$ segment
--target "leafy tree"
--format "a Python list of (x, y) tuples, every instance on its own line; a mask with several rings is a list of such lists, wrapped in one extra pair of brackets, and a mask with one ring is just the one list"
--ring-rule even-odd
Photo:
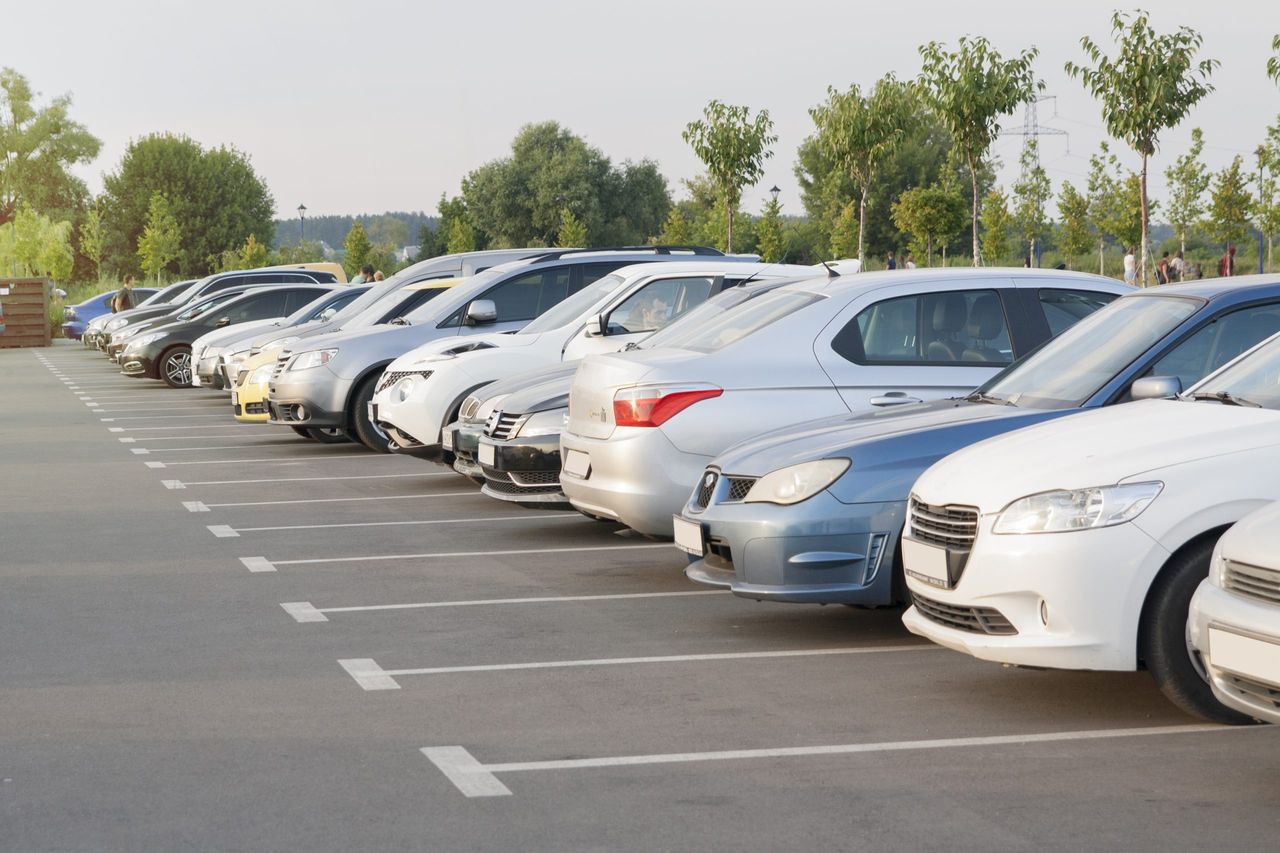
[(275, 252), (269, 261), (269, 265), (299, 264), (323, 260), (325, 256), (323, 248), (319, 241), (311, 240), (305, 240), (291, 245), (283, 246)]
[(365, 226), (369, 239), (375, 244), (386, 244), (396, 248), (408, 245), (409, 228), (407, 222), (400, 218), (390, 215), (383, 215), (371, 219)]
[(1271, 48), (1274, 54), (1272, 57), (1268, 58), (1266, 67), (1268, 76), (1278, 85), (1280, 85), (1280, 35), (1274, 35), (1271, 44)]
[(761, 217), (756, 224), (756, 248), (763, 261), (773, 263), (781, 261), (785, 254), (784, 238), (782, 228), (780, 212), (781, 206), (776, 198), (772, 198), (765, 202)]
[(692, 241), (690, 222), (677, 206), (672, 206), (658, 238), (660, 243), (668, 245), (689, 245)]
[(1061, 222), (1061, 226), (1058, 237), (1059, 247), (1066, 256), (1078, 256), (1089, 252), (1093, 244), (1094, 235), (1090, 226), (1089, 198), (1082, 194), (1069, 182), (1063, 182), (1058, 197), (1058, 209)]
[(763, 163), (772, 153), (769, 148), (778, 138), (771, 132), (773, 125), (767, 110), (760, 110), (753, 120), (748, 107), (727, 105), (713, 99), (704, 109), (704, 117), (689, 123), (681, 135), (706, 166), (710, 177), (722, 201), (726, 226), (725, 251), (733, 251), (733, 235), (734, 221), (743, 188), (757, 183), (763, 174)]
[(1165, 174), (1169, 195), (1167, 202), (1169, 223), (1173, 225), (1178, 237), (1181, 251), (1185, 254), (1187, 230), (1200, 220), (1205, 208), (1203, 198), (1209, 186), (1210, 180), (1208, 169), (1200, 159), (1204, 146), (1202, 130), (1195, 127), (1192, 131), (1192, 143), (1190, 149), (1165, 170)]
[[(1099, 239), (1099, 275), (1104, 274), (1104, 260), (1105, 240), (1108, 236), (1118, 241), (1125, 247), (1135, 247), (1142, 237), (1142, 206), (1140, 180), (1137, 174), (1123, 168), (1107, 144), (1102, 142), (1098, 154), (1091, 156), (1088, 186), (1089, 217)], [(1148, 200), (1148, 212), (1154, 210), (1156, 205)]]
[(978, 176), (980, 166), (1000, 130), (1000, 119), (1033, 97), (1035, 92), (1043, 89), (1043, 83), (1035, 77), (1031, 66), (1039, 50), (1031, 48), (1006, 61), (983, 37), (960, 37), (956, 51), (948, 51), (937, 41), (918, 48), (924, 63), (919, 80), (933, 105), (934, 111), (947, 128), (970, 177), (973, 264), (980, 265)]
[(477, 241), (475, 230), (466, 218), (457, 218), (452, 221), (446, 248), (448, 254), (476, 251)]
[(831, 233), (830, 253), (833, 259), (844, 259), (854, 257), (857, 250), (858, 223), (857, 208), (853, 202), (849, 202), (844, 207), (837, 218)]
[(1248, 233), (1250, 213), (1254, 206), (1252, 197), (1248, 189), (1248, 180), (1244, 173), (1242, 156), (1237, 155), (1228, 166), (1215, 175), (1212, 184), (1207, 214), (1206, 228), (1214, 239), (1225, 245), (1241, 241)]
[(931, 267), (934, 247), (944, 244), (963, 229), (967, 212), (965, 199), (952, 187), (936, 184), (931, 186), (913, 188), (901, 194), (892, 209), (893, 220), (899, 230), (912, 236), (917, 244), (923, 245), (927, 265)]
[(568, 207), (562, 209), (562, 221), (557, 237), (556, 246), (562, 248), (577, 248), (589, 246), (587, 225), (576, 217)]
[(171, 209), (168, 201), (164, 195), (157, 191), (152, 195), (143, 232), (138, 241), (137, 252), (142, 261), (142, 269), (159, 283), (160, 273), (168, 267), (170, 263), (179, 258), (181, 253), (182, 235), (178, 222)]
[(344, 247), (343, 266), (348, 276), (353, 277), (359, 273), (363, 266), (370, 262), (373, 246), (362, 223), (357, 220), (348, 232), (344, 240)]
[(865, 261), (865, 229), (867, 201), (881, 164), (895, 151), (918, 112), (912, 89), (889, 74), (882, 78), (865, 96), (855, 83), (844, 93), (829, 87), (827, 102), (811, 109), (810, 114), (817, 129), (817, 138), (831, 161), (847, 174), (859, 193), (858, 258)]
[(248, 234), (253, 234), (261, 244), (271, 245), (273, 232), (273, 198), (245, 155), (231, 148), (206, 149), (188, 137), (165, 134), (154, 134), (131, 142), (115, 172), (104, 176), (103, 213), (104, 261), (118, 274), (138, 272), (133, 250), (145, 226), (151, 198), (156, 191), (164, 195), (175, 218), (183, 224), (181, 247), (176, 261), (179, 274), (190, 276), (207, 274), (219, 261), (224, 250), (238, 250)]
[(1184, 26), (1174, 33), (1158, 34), (1150, 27), (1146, 12), (1129, 13), (1115, 12), (1112, 17), (1112, 34), (1119, 51), (1113, 60), (1087, 35), (1080, 40), (1089, 64), (1066, 63), (1065, 69), (1068, 74), (1081, 80), (1088, 91), (1101, 102), (1103, 117), (1109, 133), (1129, 145), (1141, 158), (1139, 177), (1141, 217), (1140, 253), (1138, 257), (1138, 280), (1145, 286), (1148, 224), (1150, 216), (1147, 189), (1148, 160), (1156, 152), (1161, 132), (1178, 125), (1193, 106), (1214, 90), (1208, 80), (1218, 63), (1210, 59), (1195, 61), (1203, 38), (1194, 30)]
[(1030, 139), (1019, 158), (1023, 173), (1013, 187), (1015, 202), (1014, 217), (1022, 238), (1029, 246), (1029, 256), (1035, 264), (1037, 244), (1044, 238), (1047, 229), (1046, 216), (1046, 207), (1051, 195), (1051, 184), (1036, 155), (1036, 142)]
[(67, 281), (74, 267), (75, 255), (70, 242), (72, 226), (70, 221), (65, 220), (57, 222), (47, 222), (42, 235), (37, 260), (37, 268), (45, 273), (53, 280), (63, 282)]
[(239, 269), (254, 269), (267, 266), (270, 262), (270, 252), (268, 247), (258, 241), (255, 235), (249, 234), (239, 252)]
[(1008, 206), (1008, 200), (1003, 190), (997, 188), (990, 191), (983, 200), (981, 211), (982, 238), (981, 249), (982, 255), (993, 263), (998, 263), (1010, 254), (1010, 245), (1009, 234), (1012, 218)]
[(1257, 198), (1255, 202), (1254, 215), (1258, 229), (1267, 238), (1267, 270), (1272, 272), (1274, 235), (1280, 230), (1280, 183), (1277, 179), (1277, 172), (1280, 168), (1280, 122), (1268, 128), (1268, 141), (1257, 148), (1255, 155), (1257, 159), (1260, 175)]
[(88, 208), (79, 228), (79, 238), (80, 252), (90, 262), (95, 280), (101, 280), (100, 266), (102, 261), (103, 245), (102, 225), (97, 203)]

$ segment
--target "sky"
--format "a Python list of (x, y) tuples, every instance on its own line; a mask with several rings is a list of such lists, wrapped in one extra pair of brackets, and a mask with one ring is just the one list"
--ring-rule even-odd
[[(1041, 51), (1035, 67), (1052, 99), (1039, 104), (1039, 123), (1069, 133), (1041, 139), (1042, 162), (1056, 189), (1063, 179), (1083, 186), (1089, 158), (1106, 135), (1097, 103), (1062, 70), (1065, 61), (1082, 59), (1081, 35), (1108, 43), (1112, 2), (950, 2), (842, 3), (831, 0), (665, 0), (393, 2), (386, 0), (220, 0), (214, 3), (185, 0), (6, 0), (0, 7), (0, 27), (8, 31), (0, 63), (22, 72), (45, 98), (70, 92), (73, 116), (104, 142), (99, 159), (76, 170), (96, 193), (132, 139), (160, 130), (185, 134), (208, 146), (230, 144), (246, 153), (273, 193), (281, 218), (305, 203), (311, 215), (434, 209), (441, 193), (456, 194), (467, 171), (508, 153), (511, 138), (526, 123), (555, 119), (618, 161), (657, 160), (677, 199), (685, 194), (679, 182), (702, 170), (680, 133), (712, 98), (769, 110), (779, 138), (760, 185), (744, 193), (744, 207), (757, 210), (772, 185), (780, 187), (784, 213), (803, 213), (794, 170), (796, 148), (814, 129), (807, 110), (825, 99), (827, 86), (869, 85), (888, 71), (906, 79), (919, 73), (918, 45), (931, 41), (953, 44), (961, 34), (985, 35), (1006, 56), (1033, 45)], [(1204, 128), (1207, 164), (1218, 170), (1240, 153), (1251, 170), (1251, 153), (1280, 113), (1280, 93), (1263, 72), (1280, 14), (1265, 15), (1260, 2), (1163, 0), (1149, 4), (1158, 32), (1189, 25), (1204, 34), (1204, 55), (1220, 60), (1215, 91), (1164, 137), (1151, 167), (1153, 196), (1163, 194), (1163, 169), (1188, 146), (1192, 127)], [(998, 140), (1002, 184), (1015, 181), (1021, 136)], [(1005, 119), (1005, 129), (1022, 130), (1022, 112)], [(1120, 146), (1125, 164), (1139, 162)]]

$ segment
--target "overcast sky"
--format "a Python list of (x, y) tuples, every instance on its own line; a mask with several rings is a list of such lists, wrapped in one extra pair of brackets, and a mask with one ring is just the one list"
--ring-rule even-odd
[[(773, 183), (781, 187), (785, 213), (802, 213), (793, 170), (796, 146), (813, 130), (807, 109), (824, 99), (827, 85), (869, 84), (890, 70), (905, 78), (918, 73), (918, 44), (982, 33), (1007, 54), (1035, 44), (1042, 51), (1036, 69), (1056, 100), (1040, 104), (1040, 122), (1070, 134), (1041, 141), (1042, 159), (1056, 188), (1062, 179), (1082, 184), (1090, 155), (1105, 136), (1097, 105), (1062, 71), (1065, 60), (1081, 58), (1080, 35), (1107, 41), (1112, 2), (930, 2), (856, 3), (827, 0), (648, 0), (644, 2), (548, 0), (453, 2), (172, 0), (7, 0), (0, 15), (7, 36), (0, 62), (21, 71), (44, 96), (73, 93), (73, 115), (105, 142), (99, 160), (79, 171), (96, 193), (131, 139), (157, 130), (184, 133), (207, 145), (230, 144), (246, 152), (274, 195), (280, 217), (305, 202), (311, 215), (424, 209), (433, 212), (441, 192), (456, 193), (465, 172), (507, 152), (511, 137), (526, 123), (554, 118), (616, 160), (655, 158), (680, 198), (679, 180), (697, 174), (700, 166), (679, 135), (711, 98), (770, 110), (779, 137), (761, 185), (745, 194), (744, 205), (756, 209)], [(1263, 73), (1272, 34), (1280, 30), (1280, 16), (1260, 2), (1163, 0), (1152, 5), (1157, 30), (1189, 24), (1204, 34), (1206, 55), (1223, 61), (1213, 79), (1218, 89), (1164, 140), (1152, 168), (1154, 193), (1162, 193), (1161, 171), (1187, 146), (1192, 126), (1204, 128), (1208, 164), (1220, 169), (1237, 153), (1249, 156), (1280, 111), (1280, 92)], [(1005, 184), (1015, 178), (1020, 136), (997, 142)], [(1006, 128), (1022, 129), (1022, 113), (1007, 119)]]

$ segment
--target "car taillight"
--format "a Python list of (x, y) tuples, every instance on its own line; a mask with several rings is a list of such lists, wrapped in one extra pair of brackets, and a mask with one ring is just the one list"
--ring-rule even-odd
[(651, 386), (621, 389), (615, 393), (613, 405), (616, 426), (657, 427), (688, 407), (700, 401), (721, 396), (724, 389), (712, 386)]

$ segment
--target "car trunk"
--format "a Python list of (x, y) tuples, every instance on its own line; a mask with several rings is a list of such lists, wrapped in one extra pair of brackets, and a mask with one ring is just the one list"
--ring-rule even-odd
[(568, 430), (575, 434), (594, 439), (607, 439), (614, 430), (613, 396), (618, 387), (636, 384), (651, 370), (648, 364), (620, 354), (594, 355), (581, 362), (574, 377), (569, 400), (570, 416)]

